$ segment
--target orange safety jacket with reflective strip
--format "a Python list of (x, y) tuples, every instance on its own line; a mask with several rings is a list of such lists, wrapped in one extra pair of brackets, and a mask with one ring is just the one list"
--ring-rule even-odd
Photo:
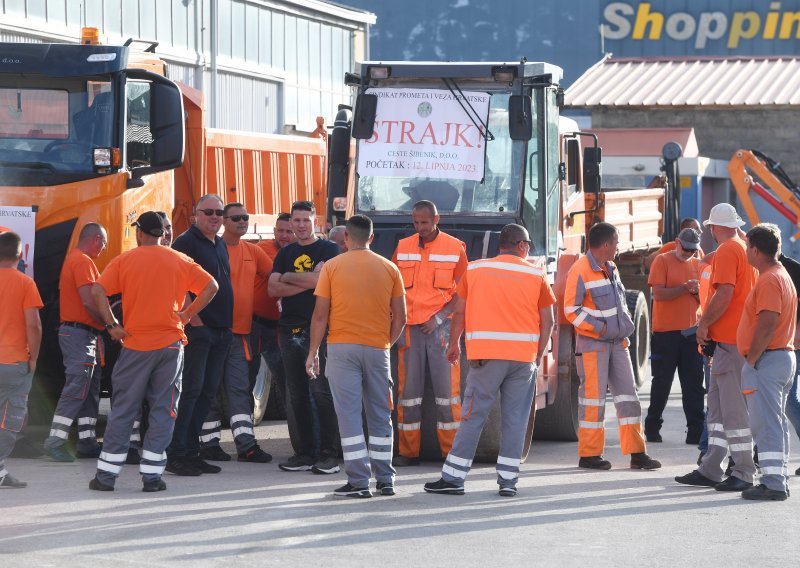
[[(555, 303), (555, 298), (543, 271), (525, 260), (510, 254), (502, 254), (494, 258), (470, 262), (458, 293), (466, 292), (465, 333), (467, 356), (469, 360), (489, 359), (515, 361), (529, 363), (536, 359), (540, 337), (540, 308)], [(548, 297), (548, 301), (539, 301), (543, 294)]]
[[(608, 261), (602, 269), (589, 251), (585, 256), (581, 257), (571, 268), (567, 277), (564, 298), (564, 310), (566, 318), (575, 328), (578, 335), (604, 341), (614, 341), (629, 337), (635, 328), (628, 310), (625, 298), (625, 291), (614, 262)], [(606, 331), (602, 331), (605, 323)]]
[(400, 241), (393, 259), (401, 272), (406, 291), (407, 325), (417, 325), (425, 323), (440, 311), (455, 295), (456, 281), (461, 275), (455, 273), (460, 260), (466, 265), (465, 243), (440, 231), (435, 239), (428, 243), (422, 243), (417, 233)]

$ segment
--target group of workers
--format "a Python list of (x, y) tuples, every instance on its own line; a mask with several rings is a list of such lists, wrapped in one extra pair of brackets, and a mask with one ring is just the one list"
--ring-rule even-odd
[[(440, 230), (436, 204), (419, 200), (411, 210), (415, 234), (400, 241), (390, 262), (370, 250), (374, 230), (369, 216), (354, 215), (327, 240), (316, 236), (314, 204), (300, 200), (276, 220), (275, 239), (254, 244), (242, 239), (250, 225), (245, 206), (207, 194), (196, 203), (195, 224), (173, 241), (167, 214), (147, 211), (134, 223), (138, 247), (112, 259), (101, 275), (93, 263), (107, 246), (107, 231), (96, 222), (85, 225), (64, 264), (60, 282), (61, 323), (58, 336), (67, 376), (43, 450), (55, 461), (74, 461), (66, 443), (73, 423), (77, 422), (77, 457), (97, 458), (97, 472), (88, 487), (111, 492), (125, 463), (138, 463), (145, 492), (164, 491), (163, 471), (186, 477), (221, 472), (212, 462), (233, 459), (220, 446), (223, 390), (238, 460), (265, 464), (273, 458), (258, 445), (253, 426), (253, 386), (263, 354), (285, 403), (293, 455), (278, 465), (281, 470), (337, 474), (340, 450), (348, 483), (333, 491), (336, 496), (372, 497), (371, 478), (379, 495), (394, 495), (396, 467), (418, 465), (426, 370), (432, 380), (439, 447), (444, 460), (440, 479), (424, 485), (425, 492), (462, 495), (482, 429), (496, 399), (500, 396), (501, 434), (496, 470), (500, 496), (515, 496), (536, 381), (554, 325), (556, 298), (544, 271), (530, 262), (531, 240), (525, 227), (510, 223), (500, 231), (498, 256), (468, 263), (465, 244)], [(716, 205), (706, 223), (721, 247), (700, 264), (700, 225), (683, 228), (672, 248), (654, 256), (650, 277), (654, 300), (653, 391), (644, 428), (627, 345), (634, 327), (616, 265), (617, 229), (599, 222), (588, 233), (588, 251), (568, 271), (563, 312), (576, 331), (576, 362), (580, 378), (578, 450), (580, 468), (606, 470), (612, 466), (603, 456), (606, 393), (610, 390), (619, 422), (621, 449), (633, 469), (654, 470), (662, 466), (646, 452), (646, 441), (659, 442), (663, 411), (676, 367), (679, 371), (688, 428), (687, 443), (698, 443), (705, 430), (709, 442), (698, 469), (676, 481), (738, 491), (752, 500), (786, 498), (788, 428), (784, 411), (794, 375), (794, 338), (798, 295), (778, 259), (781, 235), (773, 225), (758, 225), (741, 240), (739, 219), (731, 205)], [(43, 305), (32, 281), (15, 269), (21, 252), (18, 235), (0, 233), (0, 296), (10, 308), (0, 315), (0, 487), (25, 487), (3, 467), (23, 423), (41, 336), (38, 310)], [(122, 347), (112, 367), (112, 408), (101, 445), (96, 436), (103, 330)], [(393, 389), (389, 349), (398, 345), (397, 421), (398, 455), (394, 456)], [(710, 367), (707, 421), (703, 419), (703, 363), (699, 343)], [(460, 360), (463, 335), (469, 367), (462, 399)], [(761, 484), (754, 487), (753, 439), (758, 446)], [(734, 462), (731, 475), (723, 482), (722, 463), (729, 449)]]

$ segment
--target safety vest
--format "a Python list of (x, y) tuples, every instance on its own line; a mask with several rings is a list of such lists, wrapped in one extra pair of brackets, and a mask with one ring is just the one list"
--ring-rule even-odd
[(703, 262), (701, 265), (702, 269), (700, 273), (699, 282), (699, 297), (701, 309), (704, 311), (710, 298), (709, 293), (710, 295), (712, 268), (712, 264)]
[[(634, 324), (628, 311), (625, 295), (625, 289), (613, 262), (607, 262), (603, 270), (588, 251), (585, 256), (581, 257), (572, 267), (568, 273), (564, 297), (564, 309), (565, 315), (580, 336), (610, 341), (626, 338), (634, 331)], [(605, 323), (606, 331), (602, 332)]]
[(452, 298), (456, 290), (455, 270), (462, 255), (465, 261), (465, 244), (458, 239), (439, 231), (437, 237), (429, 243), (421, 243), (419, 236), (415, 234), (399, 241), (396, 253), (396, 263), (402, 275), (406, 293), (407, 325), (418, 325), (426, 322), (443, 308)]
[(516, 256), (505, 254), (493, 258), (471, 262), (464, 277), (466, 288), (465, 337), (468, 360), (492, 359), (525, 362), (533, 362), (537, 354), (540, 337), (540, 296), (547, 293), (550, 298), (544, 305), (553, 304), (554, 297), (543, 272), (528, 262)]

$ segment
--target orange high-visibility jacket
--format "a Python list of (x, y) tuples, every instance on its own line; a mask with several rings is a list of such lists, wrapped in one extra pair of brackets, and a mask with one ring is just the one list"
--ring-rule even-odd
[(457, 269), (460, 261), (462, 265), (466, 266), (465, 244), (458, 239), (440, 231), (435, 239), (429, 243), (423, 243), (416, 234), (401, 240), (399, 243), (393, 259), (400, 270), (406, 290), (407, 325), (417, 325), (427, 322), (449, 302), (455, 294), (456, 282), (462, 275)]
[[(574, 326), (579, 337), (585, 337), (607, 341), (618, 340), (629, 337), (635, 328), (628, 310), (625, 298), (625, 291), (614, 262), (608, 261), (603, 269), (597, 263), (589, 251), (585, 256), (581, 257), (571, 268), (567, 277), (564, 299), (564, 311), (568, 320)], [(601, 335), (604, 323), (607, 329)]]
[(526, 362), (533, 362), (537, 355), (540, 338), (540, 309), (555, 303), (555, 297), (543, 271), (525, 260), (510, 254), (503, 254), (493, 258), (471, 262), (459, 288), (459, 293), (466, 301), (465, 322), (467, 359), (472, 360), (487, 359)]

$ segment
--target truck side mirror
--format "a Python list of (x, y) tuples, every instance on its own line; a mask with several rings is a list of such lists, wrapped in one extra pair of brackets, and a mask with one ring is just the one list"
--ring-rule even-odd
[(378, 96), (370, 94), (359, 94), (357, 97), (352, 129), (352, 136), (356, 139), (370, 139), (373, 135), (377, 108)]
[(584, 191), (599, 194), (600, 192), (602, 164), (602, 148), (598, 147), (584, 147), (583, 166), (583, 175)]
[(153, 149), (151, 167), (158, 168), (162, 170), (178, 168), (183, 164), (184, 148), (184, 113), (182, 95), (177, 87), (160, 83), (154, 83), (151, 88), (151, 131), (153, 135)]
[(529, 141), (532, 137), (532, 129), (533, 125), (532, 114), (532, 100), (530, 96), (517, 95), (513, 95), (509, 97), (508, 116), (508, 124), (510, 139), (515, 140)]
[(567, 185), (577, 185), (579, 180), (580, 166), (580, 146), (578, 140), (573, 138), (566, 141), (566, 171)]

